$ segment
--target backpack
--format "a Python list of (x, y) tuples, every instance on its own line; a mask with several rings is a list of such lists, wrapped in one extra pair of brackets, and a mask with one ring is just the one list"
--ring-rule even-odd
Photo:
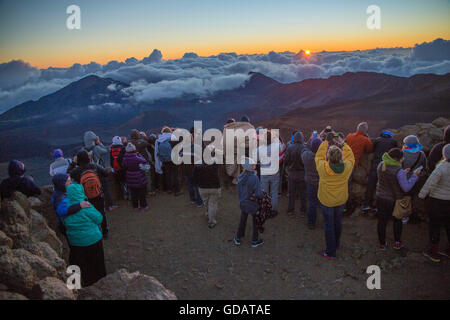
[(119, 147), (115, 147), (117, 148), (111, 148), (111, 155), (113, 159), (113, 160), (112, 166), (115, 172), (120, 171), (122, 168), (119, 162), (118, 158), (121, 152), (121, 148)]
[(88, 199), (92, 199), (98, 197), (101, 193), (101, 183), (96, 173), (92, 170), (85, 170), (81, 176), (80, 182), (82, 185), (84, 189), (86, 195)]
[(171, 157), (172, 147), (169, 139), (166, 140), (158, 143), (158, 155), (159, 159), (163, 162), (171, 162)]

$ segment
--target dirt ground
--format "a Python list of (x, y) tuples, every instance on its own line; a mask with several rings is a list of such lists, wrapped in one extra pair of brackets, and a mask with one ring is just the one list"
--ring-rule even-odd
[[(296, 214), (293, 218), (286, 215), (287, 197), (281, 196), (279, 208), (280, 214), (274, 219), (266, 222), (266, 230), (261, 236), (266, 243), (257, 248), (250, 248), (251, 220), (248, 221), (246, 235), (240, 247), (235, 246), (232, 241), (238, 225), (240, 215), (235, 188), (223, 189), (219, 207), (217, 227), (208, 229), (204, 209), (191, 205), (186, 192), (178, 197), (162, 193), (154, 197), (148, 197), (150, 208), (147, 212), (136, 212), (131, 209), (131, 203), (122, 201), (119, 209), (108, 215), (111, 236), (104, 242), (106, 265), (109, 273), (121, 268), (144, 273), (155, 277), (165, 286), (176, 294), (179, 299), (450, 299), (450, 264), (448, 258), (444, 258), (437, 264), (430, 262), (421, 254), (428, 241), (428, 233), (426, 223), (404, 226), (403, 237), (406, 248), (398, 252), (392, 249), (393, 237), (392, 224), (387, 225), (388, 249), (380, 252), (377, 245), (376, 220), (356, 214), (343, 220), (342, 244), (336, 260), (330, 261), (319, 256), (318, 252), (324, 249), (324, 238), (321, 214), (318, 215), (318, 227), (310, 231), (306, 226), (306, 219), (299, 216), (297, 203)], [(366, 284), (367, 277), (366, 269), (370, 265), (381, 266), (381, 290), (368, 290)], [(442, 229), (441, 246), (446, 246), (446, 235)]]

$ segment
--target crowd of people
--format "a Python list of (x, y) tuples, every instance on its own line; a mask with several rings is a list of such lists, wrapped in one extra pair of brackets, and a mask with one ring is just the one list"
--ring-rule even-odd
[[(84, 134), (84, 146), (73, 159), (65, 159), (61, 149), (54, 150), (50, 172), (54, 186), (52, 199), (61, 232), (66, 236), (70, 249), (69, 263), (81, 267), (84, 287), (91, 284), (106, 275), (102, 240), (108, 237), (107, 213), (118, 209), (111, 190), (119, 190), (120, 198), (130, 201), (134, 210), (151, 211), (151, 202), (147, 199), (162, 191), (180, 197), (183, 179), (192, 205), (206, 208), (207, 226), (212, 229), (217, 225), (222, 184), (229, 186), (236, 185), (241, 216), (234, 238), (234, 245), (240, 245), (245, 234), (248, 215), (252, 217), (253, 229), (250, 246), (257, 247), (264, 243), (259, 234), (263, 221), (261, 211), (269, 218), (278, 215), (279, 198), (286, 184), (288, 198), (287, 215), (293, 215), (299, 198), (299, 215), (306, 216), (307, 227), (312, 230), (316, 229), (317, 209), (321, 208), (326, 247), (319, 254), (326, 259), (336, 259), (342, 232), (342, 218), (348, 212), (349, 190), (353, 174), (363, 154), (373, 153), (365, 197), (361, 207), (362, 212), (377, 211), (379, 250), (387, 250), (386, 231), (389, 219), (393, 221), (394, 249), (401, 249), (403, 245), (401, 238), (403, 226), (415, 210), (413, 199), (415, 196), (428, 202), (430, 246), (423, 253), (433, 262), (439, 262), (442, 256), (449, 256), (450, 245), (445, 251), (439, 248), (440, 228), (445, 227), (450, 244), (450, 126), (446, 127), (443, 141), (435, 145), (427, 157), (417, 136), (410, 135), (405, 138), (402, 146), (398, 146), (393, 134), (385, 129), (377, 138), (369, 138), (367, 122), (358, 123), (356, 131), (345, 136), (328, 126), (319, 133), (315, 130), (307, 140), (301, 130), (294, 130), (288, 143), (268, 128), (263, 140), (259, 134), (264, 127), (254, 128), (246, 115), (239, 120), (229, 119), (223, 129), (255, 129), (257, 146), (250, 155), (248, 139), (244, 141), (245, 156), (241, 164), (209, 164), (192, 156), (192, 163), (176, 165), (170, 156), (177, 141), (172, 141), (173, 128), (164, 126), (159, 134), (149, 134), (133, 129), (128, 137), (114, 136), (110, 146), (105, 146), (97, 135), (90, 130)], [(1, 182), (1, 199), (10, 198), (16, 190), (28, 196), (38, 196), (41, 192), (31, 176), (25, 176), (25, 164), (14, 159), (8, 166), (9, 177)], [(259, 162), (259, 153), (269, 154), (274, 150), (278, 151), (276, 171), (271, 164)], [(194, 128), (191, 128), (191, 146), (194, 147)], [(221, 169), (228, 178), (221, 179)], [(228, 142), (223, 139), (223, 151)], [(234, 147), (235, 158), (239, 146)], [(209, 147), (202, 142), (202, 149)], [(115, 183), (117, 187), (112, 189), (111, 183)]]

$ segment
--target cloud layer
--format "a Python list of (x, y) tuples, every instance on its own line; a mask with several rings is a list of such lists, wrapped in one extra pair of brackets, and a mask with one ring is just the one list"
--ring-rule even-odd
[[(193, 95), (203, 98), (222, 90), (233, 89), (243, 85), (248, 78), (248, 72), (253, 71), (262, 73), (282, 83), (288, 83), (311, 78), (323, 78), (348, 72), (369, 71), (408, 77), (420, 73), (444, 74), (450, 72), (450, 40), (437, 39), (433, 41), (417, 44), (412, 48), (399, 48), (344, 52), (320, 52), (307, 55), (302, 51), (295, 53), (289, 52), (248, 55), (238, 55), (234, 53), (222, 53), (216, 56), (201, 57), (194, 53), (187, 53), (180, 59), (163, 61), (161, 52), (155, 49), (149, 56), (141, 60), (129, 57), (125, 62), (111, 61), (104, 65), (93, 62), (83, 65), (77, 63), (68, 68), (58, 68), (38, 69), (25, 62), (18, 60), (0, 64), (0, 112), (31, 99), (35, 100), (42, 96), (53, 92), (72, 82), (90, 74), (107, 77), (130, 84), (130, 88), (124, 89), (111, 86), (110, 91), (121, 90), (130, 97), (130, 101), (142, 103), (150, 103), (160, 99), (181, 97), (185, 95)], [(118, 108), (113, 105), (105, 105), (101, 108)], [(91, 110), (97, 107), (89, 106)]]

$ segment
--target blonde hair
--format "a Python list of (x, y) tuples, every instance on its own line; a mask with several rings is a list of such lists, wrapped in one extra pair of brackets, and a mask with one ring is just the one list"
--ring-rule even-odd
[(332, 146), (328, 149), (327, 153), (327, 157), (330, 162), (334, 164), (341, 162), (343, 157), (342, 150), (336, 146)]

